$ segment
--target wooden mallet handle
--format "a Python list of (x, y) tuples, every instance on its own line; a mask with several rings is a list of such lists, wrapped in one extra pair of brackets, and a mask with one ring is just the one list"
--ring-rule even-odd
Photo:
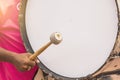
[(58, 44), (62, 41), (62, 37), (60, 33), (56, 32), (54, 33), (50, 36), (50, 41), (46, 44), (43, 46), (33, 54), (30, 56), (30, 60), (32, 60), (36, 59), (38, 55), (39, 55), (52, 44), (52, 43), (57, 45)]

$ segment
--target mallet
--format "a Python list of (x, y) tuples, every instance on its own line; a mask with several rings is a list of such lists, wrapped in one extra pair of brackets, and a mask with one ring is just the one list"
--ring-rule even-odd
[(52, 44), (52, 43), (56, 45), (60, 43), (62, 41), (62, 37), (60, 33), (56, 32), (52, 34), (51, 33), (50, 40), (47, 44), (46, 44), (43, 46), (33, 54), (30, 56), (30, 60), (32, 60), (37, 59), (35, 58), (39, 55)]

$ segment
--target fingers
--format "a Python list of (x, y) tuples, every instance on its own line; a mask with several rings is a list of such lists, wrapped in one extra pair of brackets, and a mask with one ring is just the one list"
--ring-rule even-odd
[(27, 60), (24, 65), (23, 68), (25, 70), (29, 71), (30, 70), (36, 65), (35, 61)]
[(37, 59), (35, 60), (36, 64), (39, 64), (41, 62), (39, 61), (41, 60)]
[(23, 54), (15, 55), (15, 57), (12, 63), (14, 66), (15, 64), (16, 69), (20, 70), (18, 71), (23, 71), (30, 70), (37, 64), (35, 63), (39, 63), (39, 60), (35, 59), (36, 60), (30, 60), (30, 58), (29, 57), (33, 54), (27, 53), (21, 53)]
[(32, 69), (32, 67), (27, 65), (23, 65), (25, 66), (21, 66), (23, 67), (18, 70), (22, 71), (28, 71)]
[(37, 64), (36, 63), (35, 61), (28, 60), (26, 63), (26, 65), (33, 67)]
[(29, 57), (33, 54), (30, 53), (25, 54), (27, 55), (26, 61), (25, 64), (32, 67), (36, 65), (36, 61), (34, 60), (30, 60), (30, 58)]
[(35, 61), (28, 59), (30, 58), (28, 58), (25, 63), (24, 69), (29, 71), (30, 70), (35, 66), (35, 65), (40, 63), (40, 60), (38, 59), (33, 60)]
[(33, 54), (28, 53), (26, 54), (22, 54), (23, 56), (27, 56), (23, 58), (22, 61), (23, 62), (20, 62), (21, 67), (19, 67), (19, 70), (22, 71), (28, 71), (32, 69), (35, 65), (40, 63), (40, 61), (38, 59), (32, 60), (31, 61), (29, 57)]
[[(37, 58), (31, 61), (35, 61), (35, 63), (39, 64), (40, 62), (41, 61)], [(30, 56), (33, 54), (29, 53), (28, 54), (29, 59), (30, 57)]]
[(27, 71), (31, 70), (32, 68), (33, 67), (29, 66), (27, 67)]
[(22, 66), (20, 67), (20, 71), (28, 71), (32, 69), (36, 64), (36, 62), (34, 61), (29, 60), (29, 57), (28, 59), (24, 61)]

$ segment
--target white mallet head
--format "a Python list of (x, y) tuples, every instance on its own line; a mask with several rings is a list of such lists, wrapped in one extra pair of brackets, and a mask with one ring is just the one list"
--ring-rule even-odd
[(63, 40), (61, 34), (57, 32), (53, 33), (52, 33), (50, 37), (50, 39), (52, 43), (57, 45), (58, 44)]

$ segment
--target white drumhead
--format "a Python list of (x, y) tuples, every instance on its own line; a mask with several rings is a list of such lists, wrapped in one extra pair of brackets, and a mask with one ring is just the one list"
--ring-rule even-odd
[(39, 56), (39, 58), (44, 65), (52, 71), (60, 75), (68, 77), (80, 77), (88, 75), (93, 73), (97, 71), (105, 62), (113, 48), (115, 41), (117, 33), (117, 22), (118, 24), (117, 18), (117, 14), (116, 5), (114, 0), (28, 0), (27, 4), (26, 13), (26, 27), (29, 41), (34, 51), (38, 50), (41, 46), (48, 42), (50, 37), (51, 33), (55, 32), (59, 32), (63, 35), (63, 39), (62, 43), (56, 46), (57, 45), (52, 45)]

